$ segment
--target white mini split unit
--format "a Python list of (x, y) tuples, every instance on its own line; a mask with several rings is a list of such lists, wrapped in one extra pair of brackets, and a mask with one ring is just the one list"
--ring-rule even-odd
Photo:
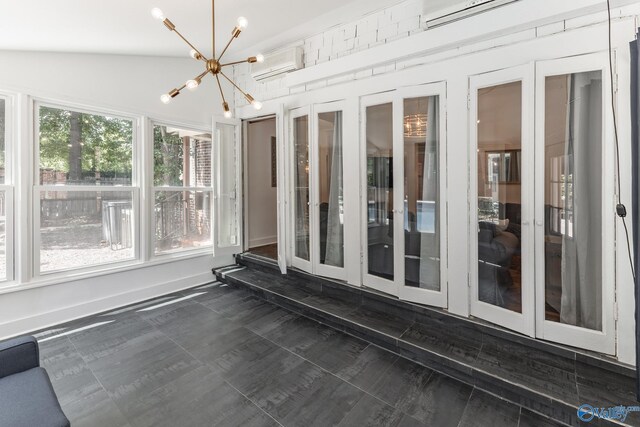
[(517, 1), (520, 0), (468, 0), (443, 9), (438, 10), (434, 12), (429, 10), (429, 6), (430, 0), (424, 0), (424, 18), (427, 29), (433, 28), (464, 19)]
[(266, 55), (264, 61), (261, 63), (256, 62), (251, 64), (251, 76), (257, 81), (262, 81), (274, 78), (283, 74), (303, 68), (303, 48), (298, 46), (290, 48)]

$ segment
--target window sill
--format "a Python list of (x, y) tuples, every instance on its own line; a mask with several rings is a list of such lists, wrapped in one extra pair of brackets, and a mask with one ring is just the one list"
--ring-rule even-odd
[(29, 282), (20, 283), (13, 281), (0, 284), (0, 295), (24, 291), (76, 281), (136, 270), (148, 268), (169, 263), (209, 256), (213, 259), (211, 251), (207, 250), (176, 255), (152, 258), (150, 261), (134, 261), (112, 265), (91, 271), (86, 271), (57, 273), (40, 277)]

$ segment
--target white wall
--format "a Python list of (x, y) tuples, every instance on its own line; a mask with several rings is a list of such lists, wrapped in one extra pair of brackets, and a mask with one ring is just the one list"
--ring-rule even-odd
[[(447, 243), (448, 285), (448, 311), (463, 316), (469, 315), (471, 261), (470, 236), (469, 162), (477, 153), (470, 153), (469, 94), (470, 77), (505, 68), (521, 67), (531, 84), (536, 63), (607, 50), (606, 3), (594, 0), (523, 0), (512, 5), (457, 23), (426, 31), (420, 28), (385, 37), (390, 18), (392, 28), (396, 27), (392, 12), (389, 18), (384, 11), (357, 22), (329, 30), (322, 34), (300, 41), (305, 47), (305, 68), (281, 78), (252, 84), (247, 66), (236, 67), (235, 75), (239, 82), (251, 88), (271, 111), (282, 105), (285, 110), (344, 99), (348, 106), (346, 113), (362, 119), (359, 105), (363, 96), (441, 82), (446, 83), (447, 141), (446, 198), (448, 217)], [(629, 63), (628, 42), (635, 38), (640, 6), (636, 1), (613, 1), (613, 44), (620, 90), (616, 97), (622, 156), (622, 196), (629, 210), (631, 189), (630, 155), (629, 132)], [(629, 365), (635, 362), (634, 307), (634, 292), (625, 246), (619, 244), (615, 256), (615, 273), (608, 280), (615, 280), (619, 314), (615, 335), (616, 357)], [(377, 38), (358, 50), (342, 39), (355, 26), (353, 39), (375, 32)], [(354, 163), (349, 169), (345, 184), (351, 189), (358, 187), (362, 166)], [(347, 265), (350, 283), (362, 284), (360, 264)], [(403, 3), (405, 12), (396, 12), (395, 16), (420, 14), (413, 0)], [(361, 134), (344, 142), (363, 146), (362, 130), (345, 127), (345, 132)], [(243, 118), (254, 117), (255, 112), (239, 103), (238, 115)], [(623, 241), (624, 235), (620, 221), (616, 220), (616, 240)], [(613, 130), (608, 128), (605, 145), (613, 144)], [(360, 256), (361, 248), (354, 248), (353, 260)], [(311, 51), (317, 50), (318, 59), (310, 60)], [(320, 55), (325, 49), (331, 50), (328, 58)], [(610, 106), (604, 105), (607, 115), (611, 114)], [(613, 185), (607, 196), (613, 198)], [(527, 124), (531, 125), (535, 119), (532, 115)], [(403, 10), (399, 4), (394, 10)], [(607, 263), (613, 259), (607, 254)]]
[(190, 59), (123, 56), (0, 51), (0, 93), (9, 97), (12, 118), (10, 124), (11, 132), (8, 144), (15, 149), (8, 155), (14, 162), (14, 174), (8, 179), (15, 187), (15, 250), (16, 281), (0, 285), (0, 339), (178, 290), (213, 280), (211, 267), (232, 264), (231, 256), (214, 258), (210, 249), (173, 256), (153, 258), (150, 241), (151, 222), (149, 213), (150, 199), (151, 171), (145, 167), (145, 174), (138, 175), (142, 212), (140, 225), (143, 230), (139, 260), (128, 264), (78, 273), (37, 277), (32, 275), (31, 254), (33, 249), (31, 232), (32, 222), (30, 195), (33, 169), (32, 149), (35, 145), (31, 118), (34, 99), (92, 109), (120, 112), (135, 117), (140, 125), (137, 141), (138, 169), (145, 163), (151, 164), (151, 143), (146, 139), (146, 129), (154, 119), (172, 124), (211, 129), (212, 115), (222, 113), (220, 106), (212, 101), (218, 98), (216, 85), (208, 82), (194, 92), (185, 91), (168, 105), (161, 104), (159, 96), (199, 73), (200, 66)]
[[(0, 51), (0, 90), (17, 92), (62, 101), (66, 100), (87, 105), (149, 116), (155, 118), (210, 126), (212, 114), (222, 114), (221, 104), (215, 101), (218, 97), (216, 83), (211, 78), (203, 79), (203, 84), (195, 91), (184, 90), (167, 105), (160, 102), (159, 97), (202, 72), (201, 64), (191, 59), (113, 55), (101, 55), (6, 51)], [(229, 96), (231, 92), (227, 84), (225, 91)]]
[(277, 187), (272, 187), (271, 167), (271, 138), (276, 136), (276, 118), (248, 124), (247, 155), (248, 169), (244, 174), (248, 181), (245, 211), (248, 218), (249, 248), (270, 244), (277, 242)]

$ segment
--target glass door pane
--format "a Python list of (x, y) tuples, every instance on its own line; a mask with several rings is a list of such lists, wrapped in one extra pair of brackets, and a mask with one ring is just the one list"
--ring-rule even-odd
[(603, 239), (602, 195), (603, 183), (602, 156), (603, 149), (602, 138), (603, 83), (601, 70), (545, 77), (545, 122), (544, 145), (545, 174), (544, 213), (545, 220), (544, 241), (545, 320), (597, 331), (603, 331), (602, 293)]
[(404, 241), (405, 286), (436, 291), (440, 291), (440, 222), (439, 141), (440, 137), (439, 96), (404, 99), (403, 137), (404, 142)]
[(310, 261), (310, 221), (309, 217), (310, 191), (309, 137), (309, 120), (307, 115), (293, 118), (294, 156), (295, 165), (294, 176), (294, 190), (295, 227), (294, 252), (296, 257), (306, 261)]
[(319, 242), (315, 244), (319, 251), (319, 263), (323, 265), (344, 268), (344, 228), (343, 172), (342, 111), (318, 113), (318, 127), (317, 131), (318, 139), (318, 191), (319, 203), (317, 212), (319, 224)]
[(367, 246), (368, 263), (367, 268), (368, 274), (390, 280), (394, 280), (394, 241), (393, 222), (394, 216), (393, 193), (393, 103), (386, 103), (366, 107), (366, 172), (367, 190), (366, 194)]
[(477, 297), (479, 301), (522, 314), (522, 261), (521, 226), (523, 194), (523, 188), (521, 184), (522, 158), (522, 81), (508, 83), (479, 89), (477, 95), (477, 243), (478, 275)]

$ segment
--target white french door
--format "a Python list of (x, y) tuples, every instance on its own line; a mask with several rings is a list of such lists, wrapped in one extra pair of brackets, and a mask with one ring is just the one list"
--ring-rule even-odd
[(312, 174), (311, 183), (312, 218), (313, 224), (311, 238), (311, 256), (313, 264), (313, 274), (344, 280), (346, 279), (345, 259), (344, 222), (345, 213), (344, 186), (344, 125), (345, 103), (341, 101), (313, 105), (312, 142), (311, 147), (312, 155), (311, 170)]
[(398, 212), (398, 205), (402, 204), (394, 192), (394, 185), (400, 181), (400, 173), (401, 157), (396, 156), (399, 142), (393, 140), (400, 130), (396, 129), (398, 122), (393, 120), (394, 114), (399, 115), (401, 111), (399, 103), (395, 102), (396, 92), (386, 92), (361, 98), (361, 158), (363, 162), (360, 184), (362, 199), (362, 228), (361, 232), (362, 274), (364, 285), (397, 296), (398, 290), (395, 282), (396, 258), (396, 242), (394, 236), (402, 230), (400, 223), (402, 212)]
[(343, 152), (344, 128), (343, 124), (345, 107), (344, 102), (338, 101), (292, 110), (290, 114), (290, 128), (293, 151), (291, 160), (293, 181), (292, 208), (293, 221), (292, 242), (293, 266), (314, 274), (344, 280), (346, 279), (344, 229), (344, 157)]
[(607, 53), (598, 53), (583, 56), (540, 62), (536, 66), (536, 205), (535, 226), (536, 248), (536, 334), (540, 338), (608, 354), (615, 354), (615, 322), (614, 315), (615, 281), (615, 235), (614, 196), (615, 192), (614, 169), (615, 163), (613, 133), (610, 109), (604, 107), (611, 105), (610, 82)]
[(291, 155), (290, 159), (291, 192), (292, 207), (291, 236), (290, 240), (292, 259), (292, 266), (312, 273), (312, 254), (313, 248), (311, 244), (312, 228), (315, 224), (314, 211), (311, 207), (311, 199), (312, 177), (310, 170), (313, 160), (313, 154), (310, 148), (311, 135), (310, 114), (310, 107), (304, 107), (290, 111), (290, 127)]
[(407, 88), (363, 98), (361, 103), (362, 131), (363, 138), (361, 155), (364, 164), (361, 182), (363, 193), (362, 213), (363, 217), (363, 285), (396, 295), (402, 299), (440, 307), (447, 307), (446, 240), (446, 183), (443, 178), (446, 158), (446, 83), (436, 83)]
[(470, 77), (470, 207), (470, 283), (471, 287), (470, 314), (528, 335), (534, 336), (534, 303), (533, 186), (534, 143), (533, 136), (533, 65), (525, 65)]
[(241, 173), (241, 120), (220, 118), (215, 117), (213, 121), (213, 135), (214, 151), (212, 172), (215, 178), (214, 183), (214, 216), (213, 221), (214, 251), (215, 256), (236, 254), (241, 252), (242, 248), (241, 238), (242, 234), (242, 222), (240, 217), (242, 210), (239, 184), (242, 180)]

